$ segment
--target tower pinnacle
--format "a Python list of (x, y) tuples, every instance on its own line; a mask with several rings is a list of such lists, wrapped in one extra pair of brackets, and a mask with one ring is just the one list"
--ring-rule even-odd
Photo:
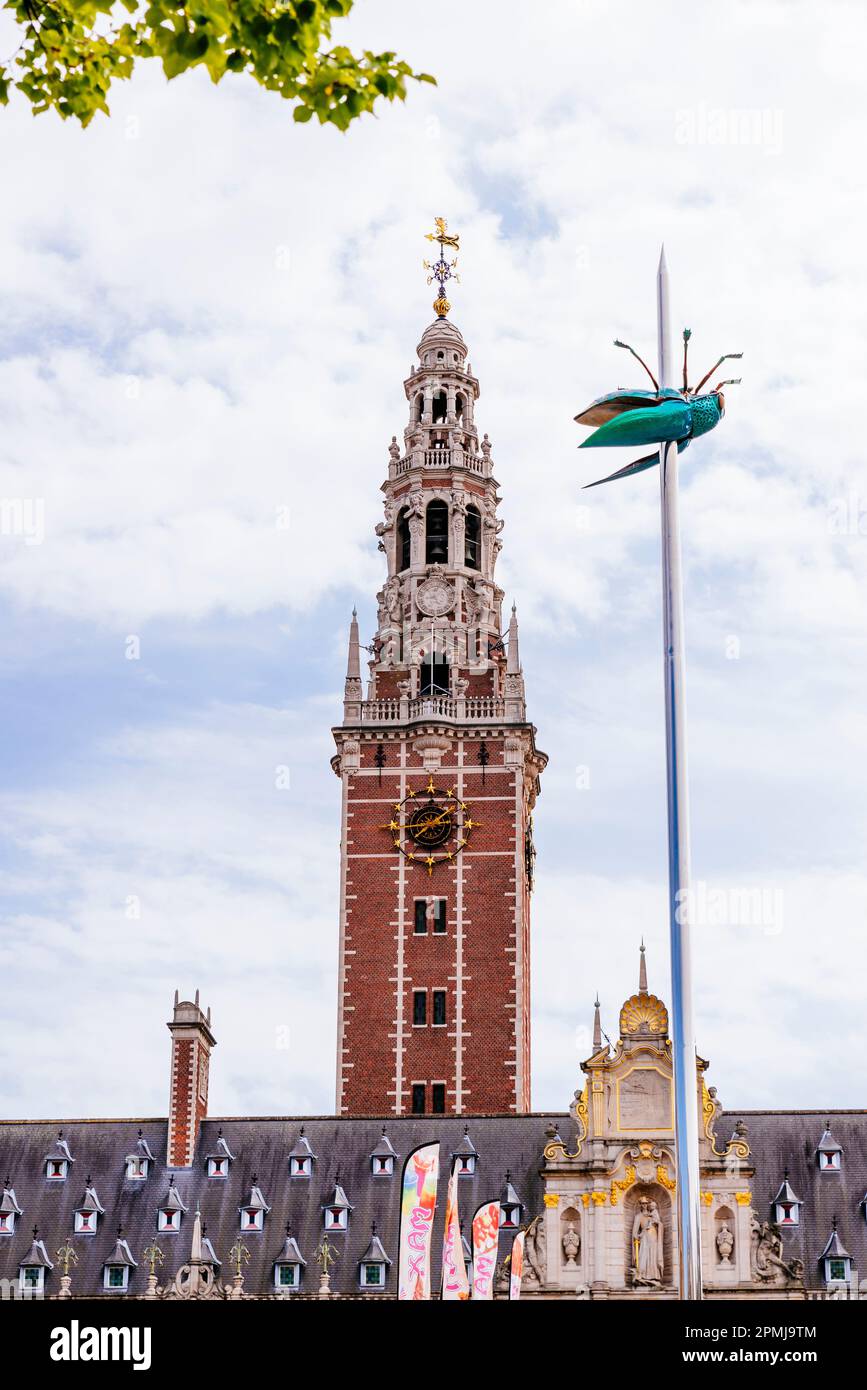
[(457, 251), (459, 247), (459, 235), (448, 233), (446, 218), (434, 217), (436, 231), (424, 235), (428, 241), (438, 243), (440, 248), (439, 259), (432, 264), (426, 260), (423, 263), (424, 268), (431, 272), (426, 279), (429, 285), (436, 281), (438, 286), (438, 294), (432, 305), (438, 318), (445, 318), (451, 306), (445, 294), (445, 284), (450, 278), (460, 283), (460, 276), (454, 273), (458, 264), (457, 257), (450, 262), (445, 259), (444, 248), (448, 247)]
[(639, 993), (644, 994), (648, 992), (645, 950), (645, 946), (642, 938), (640, 949), (639, 989)]

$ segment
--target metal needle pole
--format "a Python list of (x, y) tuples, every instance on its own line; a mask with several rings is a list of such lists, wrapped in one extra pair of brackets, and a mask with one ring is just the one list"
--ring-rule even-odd
[[(661, 510), (669, 868), (669, 912), (672, 994), (672, 1035), (675, 1105), (675, 1132), (680, 1300), (702, 1299), (700, 1224), (700, 1181), (698, 1143), (698, 1105), (689, 912), (690, 862), (684, 676), (683, 612), (678, 504), (678, 457), (676, 443), (660, 445)], [(668, 273), (663, 246), (657, 276), (659, 387), (674, 386), (670, 328)]]

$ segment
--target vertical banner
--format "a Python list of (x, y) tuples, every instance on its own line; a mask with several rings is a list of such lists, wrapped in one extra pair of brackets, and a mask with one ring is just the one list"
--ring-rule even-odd
[(521, 1285), (524, 1262), (524, 1254), (525, 1232), (521, 1231), (515, 1238), (513, 1243), (510, 1264), (510, 1281), (509, 1296), (510, 1300), (519, 1299), (521, 1295)]
[(419, 1146), (410, 1153), (404, 1165), (401, 1189), (401, 1207), (399, 1252), (398, 1300), (431, 1299), (431, 1243), (437, 1191), (439, 1163), (439, 1141)]
[(452, 1171), (448, 1188), (442, 1261), (442, 1300), (468, 1300), (470, 1293), (460, 1229), (458, 1202), (458, 1171), (456, 1163)]
[(475, 1213), (472, 1224), (473, 1275), (472, 1298), (477, 1299), (492, 1300), (498, 1249), (500, 1206), (499, 1201), (491, 1201), (480, 1206)]

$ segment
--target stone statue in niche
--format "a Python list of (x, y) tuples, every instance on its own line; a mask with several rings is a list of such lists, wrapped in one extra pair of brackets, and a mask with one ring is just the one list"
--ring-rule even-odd
[(632, 1232), (633, 1262), (633, 1284), (651, 1287), (660, 1287), (663, 1279), (663, 1225), (657, 1202), (642, 1196), (634, 1219)]
[(721, 1266), (731, 1266), (731, 1255), (734, 1248), (734, 1235), (725, 1220), (716, 1235), (716, 1244)]
[(580, 1249), (580, 1236), (576, 1230), (574, 1222), (570, 1221), (567, 1225), (562, 1238), (562, 1246), (566, 1268), (576, 1268)]
[(427, 929), (432, 932), (436, 929), (436, 898), (432, 896), (428, 896), (425, 901), (425, 920)]

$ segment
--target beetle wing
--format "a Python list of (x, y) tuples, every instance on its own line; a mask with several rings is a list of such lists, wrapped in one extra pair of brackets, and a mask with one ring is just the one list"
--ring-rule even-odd
[(648, 391), (617, 391), (599, 398), (583, 411), (574, 417), (576, 422), (589, 426), (598, 426), (624, 412), (643, 407), (653, 407), (663, 403), (663, 397)]
[(684, 400), (668, 398), (653, 406), (629, 410), (610, 419), (586, 439), (579, 447), (616, 447), (653, 444), (683, 440), (689, 436), (691, 429), (691, 409)]
[[(660, 459), (659, 451), (655, 451), (651, 454), (643, 457), (608, 475), (589, 484), (585, 485), (585, 489), (595, 487), (607, 482), (629, 476), (645, 470), (659, 463)], [(678, 442), (678, 453), (682, 452), (688, 445), (688, 441)]]
[(643, 471), (659, 463), (659, 452), (654, 453), (637, 460), (614, 472), (585, 486), (584, 490)]

